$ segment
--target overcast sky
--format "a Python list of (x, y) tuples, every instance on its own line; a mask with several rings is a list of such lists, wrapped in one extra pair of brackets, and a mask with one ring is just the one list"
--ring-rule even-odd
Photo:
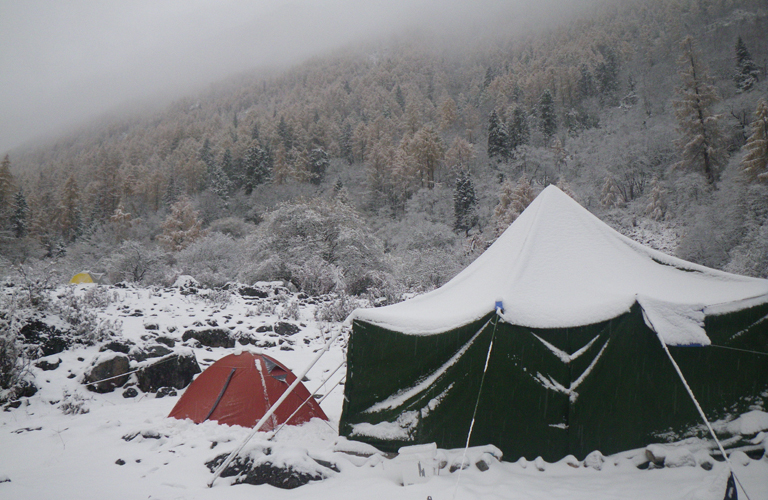
[[(0, 0), (0, 153), (35, 139), (64, 131), (98, 115), (139, 100), (178, 97), (191, 93), (233, 74), (260, 67), (293, 64), (305, 58), (364, 39), (376, 39), (418, 26), (450, 30), (460, 26), (481, 26), (483, 22), (508, 17), (527, 18), (532, 15), (522, 5), (535, 3), (541, 10), (542, 1), (524, 0), (119, 0)], [(547, 0), (549, 8), (562, 2)]]

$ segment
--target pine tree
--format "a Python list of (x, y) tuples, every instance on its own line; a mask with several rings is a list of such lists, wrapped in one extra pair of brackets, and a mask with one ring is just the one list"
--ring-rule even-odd
[(710, 84), (708, 75), (692, 37), (687, 36), (682, 43), (683, 54), (678, 62), (682, 84), (677, 90), (679, 99), (673, 103), (678, 121), (678, 129), (682, 137), (676, 142), (682, 154), (681, 161), (675, 166), (701, 171), (711, 185), (715, 183), (718, 171), (725, 161), (723, 141), (718, 122), (720, 115), (712, 114), (711, 107), (720, 99), (714, 86)]
[(27, 220), (29, 209), (26, 199), (23, 192), (23, 188), (20, 188), (14, 198), (12, 213), (10, 221), (11, 225), (11, 230), (16, 238), (21, 238), (27, 235)]
[(346, 160), (349, 165), (354, 164), (353, 141), (353, 136), (352, 127), (348, 121), (343, 127), (341, 136), (339, 141), (340, 155), (342, 159)]
[(580, 67), (580, 76), (577, 85), (577, 93), (581, 101), (582, 100), (596, 96), (596, 88), (592, 74), (586, 64), (582, 64)]
[(620, 189), (613, 176), (609, 175), (606, 178), (601, 191), (601, 197), (600, 202), (603, 207), (608, 208), (616, 208), (623, 207), (625, 203), (625, 199)]
[(309, 157), (309, 182), (315, 185), (320, 185), (324, 179), (325, 173), (330, 163), (328, 154), (321, 148), (316, 148), (311, 150)]
[(508, 145), (510, 153), (515, 151), (520, 146), (528, 144), (530, 136), (526, 113), (521, 107), (516, 107), (513, 112), (512, 120), (509, 127), (508, 140)]
[(549, 89), (545, 89), (540, 98), (538, 105), (540, 119), (541, 125), (541, 129), (547, 139), (553, 136), (557, 129), (557, 124), (553, 97)]
[(58, 206), (58, 224), (60, 232), (64, 241), (70, 242), (75, 240), (81, 235), (83, 223), (81, 209), (80, 189), (73, 173), (68, 178), (64, 185), (60, 194)]
[(602, 98), (610, 98), (619, 88), (618, 74), (619, 70), (619, 62), (618, 57), (614, 50), (608, 47), (602, 47), (600, 51), (603, 57), (603, 61), (598, 64), (595, 69), (595, 74), (597, 82), (597, 86)]
[(13, 201), (13, 189), (14, 179), (10, 170), (11, 164), (9, 157), (10, 156), (6, 154), (0, 165), (0, 220), (4, 219), (9, 211)]
[(494, 109), (489, 117), (487, 153), (489, 158), (497, 158), (501, 160), (508, 158), (508, 151), (509, 135), (506, 126), (500, 119)]
[(758, 102), (754, 115), (754, 119), (751, 124), (752, 132), (745, 145), (746, 153), (742, 160), (741, 165), (742, 170), (747, 179), (751, 182), (757, 180), (763, 182), (768, 182), (768, 102), (765, 98), (761, 98)]
[(461, 169), (457, 178), (453, 195), (454, 203), (454, 231), (464, 231), (467, 237), (469, 232), (477, 223), (478, 218), (475, 212), (475, 208), (477, 203), (477, 199), (471, 177), (467, 170)]
[(750, 91), (759, 80), (759, 69), (752, 59), (751, 55), (741, 37), (739, 36), (737, 40), (735, 51), (736, 53), (736, 69), (734, 75), (734, 79), (738, 93)]
[(657, 220), (661, 220), (665, 218), (667, 208), (664, 199), (664, 195), (665, 193), (658, 178), (655, 175), (651, 182), (651, 190), (648, 203), (645, 210), (646, 215), (651, 218)]

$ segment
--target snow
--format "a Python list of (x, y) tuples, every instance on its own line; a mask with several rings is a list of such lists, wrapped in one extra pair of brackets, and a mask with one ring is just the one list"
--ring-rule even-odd
[[(476, 498), (538, 500), (721, 499), (728, 471), (723, 463), (714, 461), (711, 472), (699, 466), (643, 470), (635, 468), (645, 449), (604, 457), (598, 471), (594, 455), (586, 466), (571, 459), (549, 464), (540, 459), (530, 462), (497, 462), (501, 454), (493, 445), (469, 448), (461, 475), (449, 472), (450, 467), (461, 463), (464, 450), (437, 450), (435, 460), (446, 465), (423, 484), (402, 486), (402, 476), (389, 466), (392, 461), (370, 445), (338, 436), (336, 430), (344, 397), (339, 387), (322, 403), (330, 423), (315, 419), (302, 426), (286, 426), (270, 441), (271, 433), (258, 433), (243, 451), (256, 461), (269, 459), (307, 471), (317, 470), (317, 459), (334, 463), (340, 471), (294, 490), (282, 490), (266, 485), (231, 485), (235, 478), (220, 478), (211, 489), (207, 485), (213, 475), (204, 463), (237, 448), (252, 429), (207, 422), (200, 424), (166, 417), (182, 394), (160, 398), (140, 392), (137, 398), (123, 398), (120, 390), (106, 394), (90, 393), (79, 381), (93, 359), (110, 354), (98, 353), (98, 346), (78, 346), (48, 358), (63, 361), (56, 370), (46, 371), (31, 367), (39, 393), (24, 400), (20, 408), (0, 412), (0, 497), (39, 500), (54, 498), (103, 499), (242, 499), (251, 498), (336, 500), (357, 499), (383, 500), (400, 499), (467, 500)], [(179, 289), (109, 289), (118, 295), (117, 301), (97, 310), (100, 318), (123, 321), (123, 336), (140, 346), (148, 333), (144, 324), (158, 324), (157, 334), (179, 340), (184, 331), (198, 322), (214, 321), (236, 333), (253, 333), (257, 327), (286, 319), (257, 312), (257, 305), (235, 295), (225, 307), (195, 295), (183, 295)], [(300, 305), (299, 318), (287, 320), (305, 326), (281, 345), (262, 348), (263, 352), (280, 360), (296, 373), (305, 368), (339, 325), (315, 322), (312, 305)], [(733, 467), (752, 499), (768, 498), (768, 461), (738, 458)], [(344, 341), (336, 343), (308, 374), (307, 388), (313, 392), (344, 358)], [(765, 411), (754, 411), (722, 424), (754, 441), (761, 437), (758, 430), (768, 430)], [(175, 352), (191, 349), (203, 369), (235, 349), (199, 347), (191, 343), (174, 347)], [(424, 412), (439, 404), (442, 394), (427, 402), (424, 408), (407, 415), (390, 431), (403, 433)], [(474, 464), (482, 460), (491, 466), (483, 473)], [(143, 311), (143, 316), (130, 316), (136, 309)], [(702, 450), (686, 445), (695, 455)]]
[(415, 335), (425, 335), (444, 332), (477, 320), (494, 311), (496, 302), (501, 299), (504, 307), (501, 316), (508, 323), (533, 328), (565, 328), (592, 324), (618, 317), (639, 302), (658, 333), (671, 345), (692, 343), (707, 344), (708, 340), (701, 329), (701, 311), (710, 306), (726, 310), (729, 303), (756, 303), (768, 301), (768, 280), (738, 276), (689, 263), (644, 246), (616, 232), (554, 186), (548, 186), (483, 255), (441, 288), (398, 304), (380, 308), (356, 310), (350, 317), (389, 329)]

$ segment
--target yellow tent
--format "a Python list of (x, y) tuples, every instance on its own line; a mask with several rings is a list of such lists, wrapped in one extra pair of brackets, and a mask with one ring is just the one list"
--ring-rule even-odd
[(98, 281), (88, 272), (82, 272), (73, 276), (69, 283), (73, 284), (95, 283)]

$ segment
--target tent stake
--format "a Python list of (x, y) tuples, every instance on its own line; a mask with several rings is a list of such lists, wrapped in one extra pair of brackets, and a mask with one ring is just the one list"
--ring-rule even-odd
[(255, 435), (278, 408), (297, 386), (308, 372), (328, 350), (332, 344), (341, 335), (341, 330), (338, 330), (319, 352), (315, 358), (294, 381), (275, 403), (269, 409), (254, 427), (252, 431), (235, 451), (234, 450), (216, 470), (212, 479), (207, 485), (211, 488), (215, 481), (236, 457), (245, 446)]

